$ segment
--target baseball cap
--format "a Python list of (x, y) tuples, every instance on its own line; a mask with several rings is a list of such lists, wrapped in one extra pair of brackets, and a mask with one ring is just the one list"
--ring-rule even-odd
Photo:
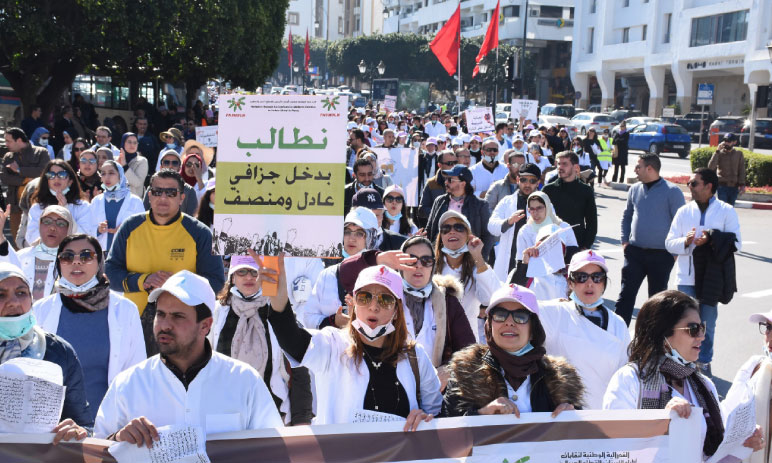
[(772, 311), (765, 313), (757, 313), (753, 314), (749, 317), (749, 321), (753, 323), (772, 323)]
[(432, 144), (436, 146), (438, 141), (436, 137), (429, 137), (426, 141), (426, 145)]
[(473, 176), (469, 168), (462, 164), (457, 164), (451, 169), (441, 171), (445, 177), (458, 177), (460, 181), (464, 181), (468, 183), (472, 181)]
[(15, 277), (19, 278), (29, 287), (31, 286), (27, 277), (22, 270), (22, 269), (15, 265), (8, 262), (0, 262), (0, 281), (3, 281), (9, 278)]
[(463, 142), (461, 139), (461, 137), (455, 137), (457, 138), (453, 139), (452, 144), (453, 147), (459, 146), (463, 146)]
[(344, 224), (354, 224), (366, 230), (369, 229), (378, 229), (378, 223), (377, 218), (371, 210), (365, 207), (355, 207), (347, 214), (344, 220)]
[(259, 266), (250, 255), (243, 256), (241, 255), (235, 255), (231, 257), (229, 270), (228, 275), (229, 279), (237, 270), (244, 268), (249, 268), (259, 270)]
[(384, 198), (390, 194), (390, 193), (395, 192), (402, 196), (404, 199), (405, 195), (404, 191), (399, 185), (393, 184), (386, 188), (384, 192)]
[(519, 141), (523, 142), (525, 141), (521, 135), (519, 134), (518, 134), (514, 137), (513, 142), (513, 143)]
[(206, 279), (187, 270), (182, 270), (169, 277), (161, 287), (153, 290), (148, 297), (148, 302), (152, 303), (157, 301), (160, 296), (163, 292), (167, 292), (175, 297), (187, 305), (195, 307), (200, 304), (205, 304), (213, 314), (215, 307), (215, 296), (214, 292)]
[(376, 121), (375, 119), (371, 117), (367, 117), (365, 123), (368, 125), (372, 123), (375, 123)]
[(606, 272), (608, 272), (608, 268), (605, 260), (601, 255), (594, 251), (590, 250), (587, 250), (576, 253), (572, 258), (568, 269), (569, 273), (581, 270), (585, 266), (592, 264), (598, 265), (600, 267)]
[(538, 178), (541, 176), (541, 172), (540, 168), (536, 165), (532, 163), (526, 163), (519, 167), (519, 175), (532, 175)]
[(480, 136), (476, 135), (474, 135), (473, 137), (472, 135), (470, 142), (473, 141), (482, 142), (482, 138)]
[(396, 297), (401, 300), (403, 297), (403, 288), (402, 277), (395, 271), (383, 265), (378, 265), (366, 268), (359, 273), (354, 286), (354, 293), (365, 286), (372, 284), (376, 284), (384, 287)]
[(354, 121), (349, 121), (347, 124), (347, 130), (351, 130), (359, 128), (358, 127), (357, 123)]
[(446, 221), (451, 218), (455, 218), (462, 221), (465, 225), (471, 234), (471, 227), (470, 223), (466, 217), (458, 211), (452, 210), (448, 210), (440, 216), (439, 224), (440, 226)]
[(384, 207), (381, 195), (378, 191), (373, 188), (362, 188), (353, 195), (352, 200), (352, 206), (365, 207), (369, 209), (384, 209)]
[(541, 132), (538, 132), (540, 131), (534, 129), (529, 132), (528, 137), (541, 136)]
[(402, 131), (399, 131), (397, 135), (398, 138), (407, 137), (408, 134), (406, 132)]
[(736, 141), (737, 139), (736, 135), (733, 133), (726, 133), (723, 138), (723, 140), (728, 141)]
[(529, 311), (538, 316), (539, 312), (539, 308), (536, 296), (531, 290), (522, 286), (515, 284), (511, 284), (497, 289), (492, 295), (488, 306), (486, 309), (486, 316), (491, 309), (504, 302), (515, 302), (520, 304)]

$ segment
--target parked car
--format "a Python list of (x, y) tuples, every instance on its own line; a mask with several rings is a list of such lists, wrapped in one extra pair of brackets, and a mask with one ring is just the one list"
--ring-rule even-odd
[(691, 147), (691, 141), (689, 133), (684, 128), (679, 125), (659, 122), (636, 126), (631, 132), (629, 138), (629, 149), (634, 150), (647, 151), (653, 154), (658, 154), (666, 152), (672, 152), (677, 153), (680, 158), (684, 158), (688, 157)]
[(496, 106), (495, 111), (497, 114), (501, 112), (505, 113), (509, 116), (507, 116), (508, 118), (511, 113), (511, 103), (497, 103)]
[(545, 115), (558, 116), (568, 118), (572, 118), (576, 113), (574, 106), (569, 104), (560, 104), (550, 103), (542, 106), (540, 114)]
[(620, 109), (612, 111), (609, 115), (617, 124), (623, 120), (634, 117), (643, 117), (643, 115), (640, 111)]
[(589, 112), (602, 113), (602, 109), (600, 104), (592, 104), (594, 105), (590, 105), (585, 111), (585, 112)]
[(705, 121), (701, 122), (699, 118), (687, 118), (686, 116), (677, 118), (674, 123), (684, 128), (689, 134), (692, 142), (698, 142), (700, 138), (700, 129), (702, 126), (702, 139), (703, 143), (708, 143), (708, 132), (709, 124)]
[[(772, 118), (756, 118), (756, 127), (754, 141), (754, 148), (772, 148)], [(741, 146), (748, 147), (750, 136), (750, 121), (747, 120), (741, 130), (740, 139)]]
[(502, 112), (497, 112), (495, 115), (495, 124), (498, 124), (503, 122), (505, 123), (509, 121), (510, 112), (506, 112), (500, 111)]
[[(636, 127), (643, 124), (658, 122), (662, 122), (660, 119), (647, 117), (631, 117), (625, 120), (628, 132), (633, 130)], [(621, 122), (615, 126), (611, 130), (611, 136), (615, 138), (618, 133)]]
[(560, 126), (565, 127), (571, 139), (578, 135), (578, 131), (576, 127), (570, 119), (564, 117), (547, 115), (539, 115), (538, 122), (539, 126), (545, 125), (550, 126)]
[(609, 115), (589, 112), (585, 112), (574, 116), (571, 120), (572, 124), (575, 126), (582, 136), (586, 135), (587, 131), (591, 128), (595, 128), (597, 132), (601, 132), (606, 129), (611, 129), (613, 125), (613, 121)]
[(738, 136), (740, 136), (743, 127), (746, 121), (746, 117), (732, 116), (721, 116), (714, 120), (709, 127), (709, 134), (717, 133), (720, 138), (729, 133), (732, 133)]

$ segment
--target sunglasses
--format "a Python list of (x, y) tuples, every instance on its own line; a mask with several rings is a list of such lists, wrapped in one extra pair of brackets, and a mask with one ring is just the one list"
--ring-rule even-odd
[(503, 323), (511, 316), (514, 323), (522, 325), (528, 323), (531, 315), (530, 312), (524, 309), (520, 309), (513, 311), (508, 310), (502, 307), (494, 307), (490, 312), (491, 319), (495, 322)]
[(393, 295), (386, 293), (382, 293), (375, 295), (373, 293), (366, 291), (360, 291), (356, 293), (355, 298), (356, 304), (360, 306), (369, 306), (373, 300), (375, 298), (380, 309), (390, 310), (394, 308), (396, 304), (396, 299)]
[(759, 330), (761, 334), (765, 335), (769, 332), (772, 331), (772, 324), (760, 322), (759, 325)]
[(344, 230), (344, 237), (349, 237), (353, 235), (355, 238), (359, 238), (362, 239), (366, 237), (366, 232), (362, 230)]
[(247, 275), (248, 274), (252, 276), (253, 277), (258, 277), (259, 272), (255, 269), (242, 268), (235, 271), (235, 274), (241, 277), (243, 277)]
[(63, 171), (56, 172), (50, 171), (45, 173), (46, 178), (50, 180), (52, 180), (56, 178), (65, 179), (69, 178), (69, 174), (68, 172), (63, 170)]
[(588, 279), (592, 279), (593, 283), (600, 284), (606, 280), (606, 272), (597, 272), (590, 274), (583, 272), (572, 272), (571, 277), (572, 281), (579, 283), (586, 283)]
[(448, 166), (455, 166), (457, 163), (457, 161), (450, 161), (446, 162), (441, 162), (439, 163)]
[(85, 249), (77, 253), (70, 251), (64, 251), (59, 254), (58, 258), (61, 263), (68, 264), (72, 264), (74, 261), (76, 256), (78, 256), (80, 263), (89, 263), (93, 261), (97, 256), (96, 252), (92, 250)]
[(152, 196), (159, 197), (162, 195), (164, 195), (170, 198), (175, 198), (181, 192), (176, 188), (163, 188), (151, 187), (150, 192)]
[(50, 226), (54, 225), (59, 228), (67, 228), (69, 227), (69, 223), (65, 220), (61, 219), (53, 219), (49, 217), (45, 217), (41, 219), (40, 223), (44, 226)]
[(497, 148), (485, 148), (487, 149), (483, 149), (483, 151), (494, 153), (494, 152), (496, 153), (500, 150)]
[(464, 225), (459, 223), (456, 223), (452, 225), (441, 225), (440, 229), (440, 233), (444, 235), (450, 233), (451, 229), (459, 233), (463, 233), (467, 231), (467, 229)]
[(409, 255), (413, 258), (417, 259), (416, 263), (414, 265), (418, 266), (419, 262), (421, 266), (428, 268), (433, 268), (434, 265), (436, 261), (434, 257), (432, 256), (420, 256), (412, 255), (413, 254)]
[(85, 148), (73, 147), (72, 150), (72, 152), (81, 152), (85, 150)]
[(692, 181), (687, 182), (687, 186), (690, 187), (695, 187), (699, 186), (700, 182), (699, 184), (696, 180), (692, 180)]
[(705, 334), (706, 330), (706, 322), (702, 322), (700, 323), (688, 323), (686, 327), (676, 328), (674, 330), (687, 330), (690, 337), (695, 338)]
[(181, 163), (179, 160), (162, 160), (161, 164), (162, 166), (166, 166), (179, 167)]
[(538, 206), (536, 207), (528, 207), (529, 212), (533, 214), (534, 213), (542, 211), (546, 209), (546, 207), (544, 206)]
[(525, 178), (521, 176), (519, 180), (522, 183), (526, 183), (534, 185), (539, 183), (539, 179), (535, 178)]
[(80, 158), (80, 163), (87, 164), (91, 164), (93, 165), (97, 163), (97, 159), (91, 159), (83, 157)]
[(389, 195), (384, 198), (384, 200), (386, 203), (390, 203), (394, 202), (401, 203), (404, 201), (402, 197), (400, 196), (393, 196)]
[(185, 164), (186, 169), (187, 168), (199, 168), (200, 164), (198, 163), (191, 163), (189, 162)]

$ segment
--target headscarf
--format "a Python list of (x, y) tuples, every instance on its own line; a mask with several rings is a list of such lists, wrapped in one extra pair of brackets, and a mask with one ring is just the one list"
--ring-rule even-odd
[[(26, 357), (42, 359), (45, 352), (45, 339), (37, 333), (35, 325), (25, 334), (17, 338), (8, 340), (0, 340), (0, 365), (10, 359), (21, 357), (24, 352)], [(31, 290), (29, 282), (26, 276), (20, 268), (7, 262), (0, 262), (0, 281), (14, 277), (21, 279), (27, 286)], [(36, 322), (33, 314), (31, 320), (33, 324)]]
[[(67, 235), (74, 234), (75, 222), (69, 210), (65, 207), (58, 205), (52, 205), (45, 208), (40, 218), (41, 220), (48, 215), (54, 214), (67, 221), (69, 225)], [(35, 258), (48, 262), (53, 262), (57, 256), (58, 248), (50, 248), (44, 244), (41, 237), (38, 244), (34, 248), (34, 252)]]
[(98, 153), (101, 151), (106, 153), (107, 160), (114, 160), (114, 155), (112, 149), (108, 147), (100, 147), (96, 149), (97, 160), (98, 158)]
[(138, 140), (138, 138), (136, 134), (132, 132), (127, 132), (122, 135), (121, 141), (120, 148), (124, 150), (124, 155), (127, 166), (137, 156), (139, 152), (137, 151), (130, 153), (126, 150), (125, 145), (127, 138), (132, 136)]
[(103, 165), (109, 164), (115, 167), (119, 174), (120, 179), (118, 184), (114, 186), (114, 190), (109, 190), (103, 182), (102, 186), (104, 196), (107, 201), (119, 201), (126, 197), (130, 192), (130, 191), (123, 167), (113, 160), (107, 160)]
[(201, 163), (202, 173), (207, 167), (204, 165), (202, 157), (196, 153), (189, 153), (184, 156), (182, 160), (180, 169), (180, 173), (184, 181), (189, 185), (193, 187), (197, 184), (197, 178), (194, 176), (192, 177), (186, 174), (185, 169), (185, 165), (188, 160), (194, 157), (199, 160), (200, 165)]
[(526, 208), (534, 197), (540, 198), (544, 202), (546, 209), (546, 215), (544, 220), (538, 225), (530, 214), (527, 223), (531, 225), (537, 234), (541, 228), (550, 225), (560, 225), (563, 221), (555, 214), (554, 208), (548, 195), (540, 191), (534, 191), (528, 198), (526, 202)]
[(181, 157), (180, 153), (173, 149), (164, 149), (159, 155), (157, 162), (156, 168), (156, 172), (160, 171), (162, 167), (161, 163), (163, 159), (164, 158), (169, 155), (174, 155), (181, 163)]
[(30, 138), (30, 140), (34, 146), (40, 146), (39, 141), (42, 135), (45, 134), (50, 134), (49, 130), (44, 127), (41, 126), (34, 130), (33, 134)]

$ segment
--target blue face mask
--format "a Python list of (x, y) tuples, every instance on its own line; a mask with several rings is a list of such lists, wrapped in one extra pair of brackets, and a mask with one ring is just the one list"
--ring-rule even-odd
[(175, 143), (167, 143), (166, 146), (169, 149), (174, 149), (176, 147)]
[(342, 254), (343, 258), (347, 258), (350, 257), (350, 253), (349, 255), (345, 250), (345, 249), (346, 248), (342, 249)]
[(212, 210), (214, 210), (215, 206), (215, 203), (211, 202), (209, 202), (209, 205)]
[(395, 216), (389, 213), (388, 210), (385, 210), (385, 216), (391, 220), (395, 221), (399, 220), (402, 216), (402, 214), (401, 212), (399, 213)]
[(18, 316), (4, 317), (0, 317), (0, 340), (6, 341), (16, 339), (23, 336), (29, 332), (36, 323), (36, 321), (32, 310), (30, 310), (26, 313)]
[(675, 362), (685, 366), (694, 368), (694, 362), (689, 362), (684, 358), (682, 356), (677, 350), (670, 345), (669, 341), (665, 337), (665, 341), (671, 352), (666, 352), (665, 355), (668, 359), (669, 358)]
[(509, 352), (511, 355), (518, 356), (518, 357), (523, 355), (529, 352), (534, 349), (534, 348), (530, 342), (529, 342), (519, 350), (515, 352)]
[(595, 302), (591, 304), (587, 304), (581, 301), (578, 297), (575, 292), (572, 291), (569, 297), (574, 303), (580, 307), (590, 309), (595, 308), (603, 304), (603, 298), (601, 297)]
[[(66, 195), (70, 190), (70, 189), (69, 185), (68, 187), (65, 187), (61, 192), (62, 195)], [(57, 192), (49, 188), (50, 191), (53, 196), (56, 196)]]

